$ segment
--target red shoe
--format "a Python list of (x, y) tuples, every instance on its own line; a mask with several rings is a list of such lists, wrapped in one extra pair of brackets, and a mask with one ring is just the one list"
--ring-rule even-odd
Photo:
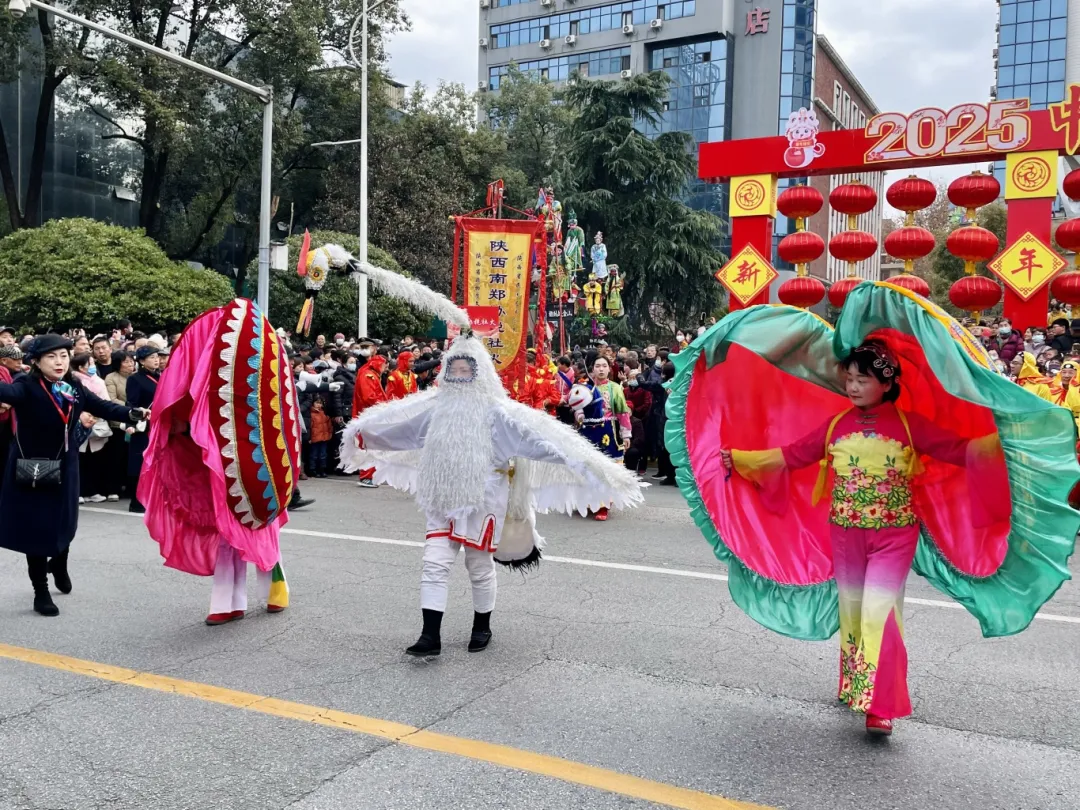
[(595, 513), (593, 518), (597, 521), (607, 521), (609, 516), (609, 511), (607, 507), (599, 509)]
[(217, 626), (221, 625), (244, 618), (246, 612), (242, 611), (231, 611), (233, 612), (211, 614), (206, 617), (205, 622), (208, 626)]
[(875, 716), (867, 713), (865, 726), (867, 733), (873, 736), (891, 736), (893, 729), (893, 724), (891, 720)]
[(278, 613), (283, 612), (286, 608), (282, 606), (272, 604), (268, 604), (266, 609), (268, 613)]

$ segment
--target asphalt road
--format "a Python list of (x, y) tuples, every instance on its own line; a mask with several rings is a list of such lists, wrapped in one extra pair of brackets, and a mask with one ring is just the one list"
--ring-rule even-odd
[[(419, 635), (419, 547), (372, 540), (421, 541), (423, 524), (409, 499), (390, 490), (366, 491), (343, 479), (304, 484), (318, 504), (294, 515), (282, 542), (293, 606), (280, 616), (252, 610), (243, 622), (207, 629), (209, 581), (166, 570), (140, 521), (120, 511), (84, 510), (72, 557), (73, 595), (55, 597), (63, 614), (51, 620), (33, 614), (23, 558), (0, 551), (0, 645), (0, 714), (0, 810), (236, 808), (541, 810), (738, 806), (673, 790), (679, 787), (735, 801), (791, 810), (1051, 810), (1080, 808), (1080, 590), (1069, 582), (1030, 629), (1015, 638), (983, 640), (973, 619), (917, 578), (909, 584), (906, 622), (915, 713), (886, 741), (869, 741), (857, 717), (836, 705), (836, 644), (795, 642), (758, 627), (731, 603), (719, 565), (675, 489), (650, 489), (646, 507), (607, 522), (547, 516), (539, 520), (555, 560), (527, 578), (502, 572), (491, 647), (480, 656), (466, 653), (472, 609), (463, 565), (455, 569), (440, 659), (416, 662), (401, 653)], [(347, 720), (328, 726), (240, 707), (220, 689), (179, 693), (109, 680), (107, 674), (31, 662), (29, 649), (399, 723), (458, 741), (458, 751), (430, 750), (353, 729)], [(605, 790), (581, 784), (575, 762), (650, 781), (610, 779)], [(530, 752), (558, 757), (550, 774), (528, 767)], [(653, 784), (658, 803), (637, 799), (627, 785)], [(501, 765), (489, 747), (473, 740), (515, 748)]]

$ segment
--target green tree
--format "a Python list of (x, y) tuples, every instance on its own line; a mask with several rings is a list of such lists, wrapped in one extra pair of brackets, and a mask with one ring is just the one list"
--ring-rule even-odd
[(177, 331), (205, 310), (229, 301), (234, 296), (229, 282), (218, 274), (171, 261), (154, 241), (141, 232), (85, 219), (54, 220), (37, 229), (21, 229), (0, 240), (0, 310), (4, 322), (30, 330), (43, 331), (52, 328), (82, 327), (88, 330), (112, 328), (120, 318), (127, 318), (142, 329)]
[[(358, 310), (358, 287), (345, 273), (335, 272), (330, 275), (316, 300), (311, 331), (312, 336), (323, 334), (330, 336), (338, 332), (351, 336), (356, 335)], [(295, 270), (303, 240), (302, 236), (293, 236), (287, 240), (289, 251), (289, 271), (271, 274), (269, 317), (274, 326), (294, 330), (305, 296), (304, 279), (296, 274)], [(430, 317), (419, 314), (399, 300), (388, 297), (369, 287), (368, 328), (371, 336), (384, 339), (401, 337), (407, 334), (421, 335), (427, 332), (431, 322)], [(356, 236), (344, 233), (316, 230), (311, 233), (312, 249), (327, 244), (338, 244), (355, 255), (359, 252), (359, 241)], [(376, 266), (401, 273), (402, 269), (390, 254), (369, 244), (369, 261)]]
[(719, 250), (721, 223), (713, 214), (692, 210), (679, 200), (696, 168), (690, 136), (684, 133), (666, 133), (652, 139), (637, 128), (647, 122), (658, 123), (670, 81), (664, 73), (647, 73), (619, 82), (591, 81), (577, 83), (566, 90), (566, 100), (574, 116), (569, 153), (574, 188), (580, 189), (563, 201), (575, 207), (582, 225), (591, 234), (602, 230), (608, 247), (609, 263), (618, 264), (626, 281), (623, 300), (632, 322), (640, 328), (655, 323), (660, 315), (681, 324), (696, 322), (697, 315), (717, 309), (722, 293), (712, 274), (724, 263)]
[[(450, 216), (466, 213), (483, 205), (485, 185), (495, 179), (492, 168), (502, 165), (506, 144), (501, 134), (475, 124), (475, 100), (459, 85), (442, 85), (430, 95), (419, 84), (412, 92), (403, 114), (387, 112), (371, 117), (369, 224), (370, 241), (392, 254), (406, 271), (434, 289), (446, 292), (449, 288), (453, 231)], [(326, 195), (316, 212), (319, 223), (337, 230), (355, 233), (359, 227), (359, 153), (350, 149), (326, 173)]]
[(505, 169), (518, 171), (523, 175), (529, 195), (522, 199), (508, 190), (507, 199), (517, 206), (533, 205), (538, 186), (552, 185), (561, 196), (570, 192), (569, 154), (567, 150), (574, 113), (565, 103), (564, 93), (545, 78), (522, 72), (512, 63), (507, 74), (500, 81), (498, 92), (483, 96), (482, 105), (491, 124), (506, 141)]

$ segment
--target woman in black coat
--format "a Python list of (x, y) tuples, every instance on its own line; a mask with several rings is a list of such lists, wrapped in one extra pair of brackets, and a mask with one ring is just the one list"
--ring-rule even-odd
[[(35, 339), (26, 355), (33, 365), (32, 371), (9, 384), (0, 384), (0, 402), (13, 406), (17, 426), (16, 435), (6, 464), (0, 495), (0, 547), (27, 555), (28, 571), (35, 593), (34, 610), (43, 615), (54, 616), (59, 613), (49, 593), (48, 572), (52, 571), (57, 588), (64, 593), (71, 592), (71, 583), (67, 570), (68, 549), (77, 529), (79, 486), (78, 442), (72, 435), (84, 412), (100, 418), (126, 422), (147, 417), (145, 412), (104, 401), (84, 389), (69, 371), (71, 341), (56, 335), (44, 335)], [(62, 477), (58, 486), (33, 486), (17, 481), (16, 472), (19, 459), (60, 460)]]
[[(153, 346), (148, 345), (136, 350), (136, 361), (139, 367), (136, 373), (128, 377), (126, 385), (127, 406), (134, 408), (151, 409), (158, 384), (158, 370), (162, 351)], [(138, 481), (142, 465), (144, 452), (149, 447), (149, 425), (146, 430), (133, 433), (130, 437), (128, 452), (128, 464), (129, 490), (131, 497), (129, 511), (135, 513), (145, 513), (145, 507), (138, 501), (137, 494)]]

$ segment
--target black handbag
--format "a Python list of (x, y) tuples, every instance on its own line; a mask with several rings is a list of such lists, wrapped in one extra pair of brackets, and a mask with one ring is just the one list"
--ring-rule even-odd
[(67, 444), (67, 428), (65, 424), (65, 439), (56, 459), (25, 458), (19, 441), (17, 429), (15, 435), (20, 457), (16, 460), (15, 475), (15, 485), (32, 489), (51, 490), (60, 488), (63, 482), (61, 457)]

